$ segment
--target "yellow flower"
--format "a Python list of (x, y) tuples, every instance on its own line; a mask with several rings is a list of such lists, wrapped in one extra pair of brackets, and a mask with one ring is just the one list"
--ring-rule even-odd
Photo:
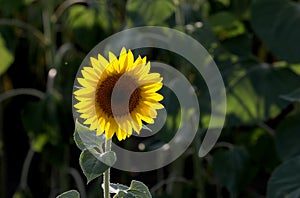
[(82, 77), (76, 79), (82, 87), (74, 92), (75, 97), (78, 101), (74, 106), (80, 114), (80, 117), (84, 119), (84, 124), (89, 125), (89, 130), (96, 130), (97, 135), (105, 134), (107, 139), (111, 139), (115, 133), (119, 141), (123, 140), (131, 135), (133, 130), (139, 134), (142, 127), (142, 121), (152, 124), (157, 115), (157, 110), (164, 107), (158, 102), (164, 99), (162, 95), (155, 93), (163, 87), (162, 78), (159, 73), (149, 73), (150, 69), (150, 62), (146, 63), (146, 57), (142, 58), (140, 56), (135, 60), (131, 51), (124, 48), (120, 51), (119, 59), (113, 53), (109, 52), (109, 61), (99, 54), (97, 58), (90, 57), (91, 66), (84, 67), (81, 71)]

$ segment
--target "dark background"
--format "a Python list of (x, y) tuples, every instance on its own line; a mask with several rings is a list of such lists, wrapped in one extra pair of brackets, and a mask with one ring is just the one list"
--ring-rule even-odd
[[(299, 112), (300, 90), (300, 49), (300, 8), (299, 1), (281, 0), (131, 0), (124, 1), (86, 0), (80, 1), (70, 0), (0, 0), (0, 180), (0, 197), (54, 197), (65, 190), (83, 188), (88, 197), (101, 197), (100, 178), (87, 185), (78, 163), (80, 151), (73, 141), (74, 126), (71, 100), (73, 83), (79, 66), (87, 53), (102, 40), (115, 33), (128, 28), (149, 25), (170, 27), (182, 31), (200, 42), (213, 57), (221, 72), (227, 90), (227, 111), (226, 122), (219, 140), (211, 152), (202, 159), (196, 155), (206, 127), (210, 111), (209, 95), (201, 77), (184, 58), (164, 50), (147, 50), (146, 54), (150, 60), (158, 60), (173, 66), (186, 76), (196, 88), (201, 110), (201, 119), (199, 123), (199, 132), (189, 149), (178, 159), (162, 169), (143, 173), (131, 173), (112, 169), (112, 182), (128, 185), (132, 179), (140, 180), (148, 186), (153, 196), (158, 198), (177, 197), (241, 197), (245, 198), (268, 197), (300, 197), (300, 132)], [(163, 102), (168, 112), (168, 120), (162, 131), (153, 138), (142, 140), (133, 137), (119, 144), (136, 151), (139, 143), (144, 143), (149, 150), (169, 141), (178, 126), (178, 110), (175, 96), (166, 89), (162, 89), (165, 98)], [(54, 68), (57, 74), (54, 78), (48, 75), (49, 71)]]

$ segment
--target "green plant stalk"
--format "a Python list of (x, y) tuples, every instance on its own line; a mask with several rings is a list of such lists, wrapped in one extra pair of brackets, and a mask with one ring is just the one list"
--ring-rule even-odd
[(42, 11), (43, 24), (44, 34), (46, 38), (49, 42), (49, 45), (47, 46), (46, 53), (46, 60), (49, 68), (50, 67), (55, 67), (54, 62), (55, 64), (55, 56), (56, 50), (55, 40), (54, 25), (51, 21), (51, 16), (54, 11), (53, 8), (53, 2), (49, 0), (45, 0), (43, 3), (43, 13)]
[(8, 26), (17, 27), (27, 31), (31, 33), (37, 39), (39, 44), (43, 47), (47, 46), (49, 43), (49, 42), (42, 32), (33, 26), (29, 24), (24, 22), (17, 19), (13, 19), (1, 18), (0, 21), (0, 26)]
[[(6, 187), (5, 183), (7, 175), (6, 176), (6, 171), (5, 154), (4, 150), (3, 132), (3, 110), (1, 102), (0, 104), (0, 176), (0, 197), (5, 197), (6, 192), (5, 185)], [(0, 82), (1, 87), (0, 88), (1, 90), (2, 88), (2, 82)]]
[[(172, 163), (171, 170), (172, 175), (171, 173), (169, 177), (170, 178), (180, 178), (184, 177), (184, 164), (187, 156), (183, 155), (177, 159)], [(176, 198), (180, 198), (183, 196), (183, 192), (184, 186), (183, 187), (182, 183), (174, 182), (172, 182), (167, 185), (167, 192), (170, 192), (172, 197)]]
[[(108, 168), (104, 173), (103, 178), (104, 198), (110, 198), (109, 188), (110, 184), (110, 168)], [(107, 152), (111, 150), (111, 139), (106, 139), (105, 146), (105, 152)]]
[(30, 165), (35, 152), (32, 148), (31, 145), (26, 156), (23, 166), (21, 174), (20, 184), (20, 188), (23, 190), (26, 190), (27, 188), (27, 181)]
[(200, 143), (200, 138), (196, 136), (192, 144), (193, 150), (193, 156), (194, 172), (195, 172), (194, 176), (194, 180), (197, 185), (197, 198), (205, 198), (204, 180), (204, 177), (201, 171), (205, 171), (202, 163), (202, 159), (198, 157), (198, 151), (200, 147), (201, 141)]
[[(38, 90), (30, 88), (22, 88), (18, 89), (13, 89), (0, 94), (0, 171), (1, 175), (0, 182), (0, 197), (5, 197), (5, 188), (3, 187), (5, 182), (6, 174), (5, 155), (3, 148), (2, 124), (2, 102), (9, 98), (21, 95), (25, 95), (34, 96), (40, 99), (44, 99), (45, 95), (44, 93)], [(20, 188), (24, 191), (27, 187), (27, 183), (28, 173), (31, 161), (34, 154), (34, 151), (31, 146), (30, 148), (25, 159), (22, 170), (20, 182)]]

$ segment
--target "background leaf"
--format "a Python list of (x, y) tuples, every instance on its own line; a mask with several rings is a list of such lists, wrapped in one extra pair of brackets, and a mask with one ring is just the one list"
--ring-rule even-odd
[(287, 161), (281, 165), (273, 172), (269, 181), (268, 182), (267, 197), (270, 198), (281, 198), (285, 197), (292, 198), (296, 198), (300, 196), (300, 173), (299, 175), (300, 169), (300, 156), (291, 159)]
[(162, 25), (164, 21), (172, 15), (175, 10), (175, 6), (172, 0), (128, 0), (127, 3), (126, 7), (129, 13), (129, 16), (136, 26), (145, 25)]
[(10, 51), (6, 48), (4, 39), (2, 37), (0, 33), (0, 61), (1, 59), (0, 64), (0, 75), (1, 75), (6, 72), (6, 71), (13, 62), (14, 60), (14, 58)]
[(300, 6), (298, 2), (294, 2), (290, 0), (254, 0), (252, 5), (251, 12), (251, 23), (254, 30), (262, 40), (263, 42), (268, 48), (271, 51), (280, 58), (286, 60), (290, 62), (300, 62), (300, 52), (299, 48), (300, 38), (300, 29), (295, 27), (300, 27)]
[(245, 33), (245, 28), (243, 24), (232, 14), (229, 12), (217, 12), (219, 13), (210, 16), (208, 20), (209, 20), (209, 22), (212, 27), (213, 32), (222, 40), (230, 38), (235, 37), (244, 33)]
[(297, 88), (297, 85), (300, 84), (300, 78), (294, 72), (287, 68), (276, 68), (271, 65), (263, 64), (254, 64), (250, 63), (249, 65), (244, 64), (242, 69), (235, 68), (231, 74), (229, 79), (227, 79), (227, 99), (228, 97), (227, 106), (227, 125), (255, 124), (275, 117), (289, 104), (278, 96), (289, 92)]
[(249, 166), (249, 159), (247, 151), (242, 147), (235, 147), (235, 148), (228, 150), (219, 151), (214, 154), (213, 159), (213, 166), (215, 171), (215, 175), (217, 179), (221, 184), (227, 188), (230, 193), (232, 198), (237, 197), (239, 191), (247, 181), (246, 176), (246, 172)]
[(298, 155), (300, 155), (300, 146), (299, 142), (300, 136), (300, 124), (299, 120), (300, 116), (300, 113), (293, 113), (285, 118), (279, 125), (276, 131), (275, 141), (277, 149), (279, 155), (282, 160), (287, 160)]
[[(83, 5), (76, 5), (72, 6), (69, 10), (67, 21), (66, 20), (67, 25), (67, 29), (70, 33), (75, 42), (87, 52), (105, 37), (110, 26), (113, 25), (113, 21), (109, 17), (113, 16), (108, 16), (108, 12), (106, 4), (101, 4), (101, 6), (88, 7)], [(98, 34), (99, 31), (103, 34)]]

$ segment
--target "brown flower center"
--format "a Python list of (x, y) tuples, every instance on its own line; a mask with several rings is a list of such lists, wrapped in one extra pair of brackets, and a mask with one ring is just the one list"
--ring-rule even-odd
[(136, 81), (129, 76), (122, 74), (118, 74), (111, 76), (107, 77), (105, 80), (100, 82), (97, 87), (95, 101), (99, 108), (105, 113), (109, 116), (115, 117), (119, 117), (130, 113), (136, 108), (139, 103), (141, 96), (141, 91)]

